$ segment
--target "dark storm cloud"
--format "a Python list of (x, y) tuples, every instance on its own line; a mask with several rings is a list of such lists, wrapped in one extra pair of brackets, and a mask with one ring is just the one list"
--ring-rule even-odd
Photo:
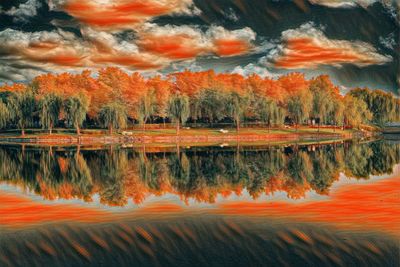
[[(165, 73), (186, 68), (197, 70), (210, 68), (220, 71), (247, 74), (254, 72), (266, 75), (272, 75), (296, 71), (306, 72), (307, 76), (328, 72), (337, 83), (347, 87), (360, 86), (369, 86), (395, 91), (399, 88), (399, 23), (395, 20), (399, 9), (395, 0), (359, 0), (355, 1), (309, 0), (286, 1), (282, 0), (171, 0), (139, 2), (134, 0), (115, 1), (112, 9), (103, 9), (108, 0), (77, 1), (73, 0), (35, 0), (23, 1), (3, 0), (0, 4), (0, 33), (12, 29), (18, 36), (29, 37), (33, 33), (40, 35), (39, 42), (28, 42), (22, 47), (12, 43), (8, 47), (0, 44), (0, 80), (28, 79), (40, 72), (70, 70), (86, 67), (93, 68), (115, 64), (131, 70), (152, 70)], [(304, 24), (311, 24), (323, 37), (301, 42), (289, 38), (283, 33), (297, 30)], [(273, 57), (274, 53), (285, 56), (287, 69), (283, 69), (276, 64), (278, 57)], [(298, 64), (300, 50), (302, 58), (317, 59), (309, 64)], [(334, 51), (334, 44), (340, 44), (347, 49)], [(62, 36), (55, 42), (49, 42), (49, 36)], [(292, 49), (294, 44), (304, 45), (301, 50)], [(320, 57), (313, 55), (318, 47)], [(311, 39), (305, 34), (303, 39)]]

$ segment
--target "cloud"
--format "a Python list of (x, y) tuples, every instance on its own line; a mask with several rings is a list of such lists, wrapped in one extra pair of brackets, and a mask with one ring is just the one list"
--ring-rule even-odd
[(321, 5), (334, 8), (346, 8), (359, 6), (366, 7), (376, 2), (379, 2), (379, 0), (309, 0), (310, 3), (318, 5)]
[(174, 60), (190, 59), (209, 52), (211, 44), (207, 37), (204, 34), (198, 27), (190, 26), (172, 26), (170, 25), (160, 26), (156, 24), (148, 23), (138, 32), (139, 39), (138, 39), (137, 43), (141, 50)]
[(24, 22), (28, 21), (28, 18), (33, 17), (37, 15), (37, 10), (43, 6), (39, 0), (29, 0), (21, 4), (17, 7), (13, 7), (6, 11), (2, 11), (0, 8), (0, 14), (2, 13), (13, 17), (13, 21), (16, 22)]
[(268, 70), (265, 66), (261, 66), (257, 64), (255, 64), (251, 63), (243, 67), (241, 66), (239, 66), (235, 67), (231, 73), (235, 73), (240, 74), (244, 76), (248, 76), (254, 74), (256, 74), (262, 77), (278, 77), (279, 75), (280, 74), (273, 73)]
[(213, 39), (213, 44), (215, 53), (220, 56), (234, 56), (248, 53), (252, 48), (250, 42), (254, 41), (256, 37), (256, 33), (251, 29), (247, 27), (237, 30), (229, 31), (219, 26), (209, 28), (208, 33)]
[(310, 4), (320, 5), (332, 8), (349, 8), (360, 7), (367, 8), (373, 4), (380, 2), (385, 8), (388, 14), (391, 16), (399, 23), (399, 18), (398, 20), (397, 13), (399, 12), (400, 8), (400, 1), (398, 0), (309, 0)]
[[(25, 32), (12, 29), (7, 29), (0, 32), (0, 60), (14, 64), (29, 65), (27, 69), (21, 71), (9, 69), (16, 68), (9, 65), (3, 67), (3, 71), (12, 74), (12, 77), (19, 79), (23, 76), (31, 78), (31, 74), (26, 70), (34, 67), (39, 68), (30, 72), (35, 74), (39, 71), (78, 70), (85, 68), (100, 68), (106, 66), (120, 66), (128, 70), (151, 71), (160, 70), (175, 62), (192, 61), (201, 56), (233, 56), (251, 52), (252, 44), (248, 42), (255, 39), (255, 33), (248, 28), (233, 31), (229, 31), (221, 27), (213, 26), (204, 31), (195, 26), (173, 26), (169, 25), (161, 26), (145, 22), (133, 35), (128, 38), (124, 35), (99, 30), (88, 27), (82, 27), (80, 37), (73, 33), (61, 30), (32, 32)], [(3, 79), (7, 78), (2, 74)]]
[(275, 49), (271, 51), (268, 57), (270, 62), (277, 68), (291, 69), (310, 68), (315, 68), (319, 65), (329, 65), (341, 67), (344, 64), (352, 64), (361, 67), (372, 65), (380, 65), (392, 61), (392, 57), (387, 55), (380, 55), (371, 44), (359, 41), (339, 40), (328, 39), (320, 29), (315, 28), (314, 24), (310, 23), (306, 23), (297, 29), (292, 29), (282, 32), (282, 44)]
[(138, 0), (89, 0), (85, 1), (77, 0), (54, 0), (49, 3), (50, 9), (61, 9), (82, 23), (88, 26), (104, 30), (116, 30), (131, 29), (158, 16), (180, 14), (187, 15), (198, 15), (200, 11), (196, 8), (191, 0), (148, 0), (144, 1)]
[(386, 37), (380, 36), (379, 38), (379, 42), (384, 46), (389, 49), (393, 49), (396, 46), (395, 33), (393, 32)]
[(139, 39), (137, 43), (140, 49), (147, 52), (168, 58), (172, 60), (178, 60), (191, 59), (200, 56), (214, 54), (220, 56), (233, 56), (245, 54), (251, 52), (252, 48), (251, 42), (255, 40), (256, 34), (249, 28), (245, 28), (237, 30), (231, 31), (219, 26), (212, 26), (205, 32), (198, 27), (192, 26), (173, 26), (169, 25), (161, 26), (154, 24), (147, 23), (138, 33)]
[(74, 35), (60, 30), (51, 32), (46, 31), (34, 32), (23, 32), (11, 29), (6, 29), (0, 33), (0, 53), (5, 55), (11, 59), (24, 59), (35, 62), (51, 63), (56, 65), (69, 66), (79, 65), (84, 57), (84, 52), (86, 48), (76, 39)]

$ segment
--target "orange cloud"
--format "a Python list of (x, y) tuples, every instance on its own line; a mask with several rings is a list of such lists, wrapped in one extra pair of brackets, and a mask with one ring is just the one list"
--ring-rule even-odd
[(353, 64), (361, 67), (371, 65), (384, 64), (392, 60), (392, 57), (379, 54), (373, 46), (367, 43), (358, 41), (336, 40), (329, 39), (323, 34), (321, 30), (315, 28), (313, 24), (309, 23), (303, 25), (299, 28), (294, 30), (288, 30), (282, 33), (283, 45), (279, 47), (278, 52), (275, 51), (271, 58), (275, 67), (289, 69), (310, 68), (314, 68), (320, 65), (329, 65), (340, 66), (344, 64)]
[(155, 17), (175, 13), (188, 13), (193, 5), (191, 0), (166, 0), (162, 1), (150, 0), (145, 1), (135, 0), (123, 0), (109, 1), (89, 0), (84, 2), (79, 0), (67, 0), (61, 7), (66, 12), (77, 19), (81, 22), (90, 26), (105, 29), (121, 29), (132, 28), (137, 24), (151, 19)]
[(142, 38), (138, 43), (138, 46), (143, 50), (150, 53), (155, 54), (176, 60), (183, 59), (187, 59), (194, 58), (200, 54), (204, 53), (207, 50), (199, 44), (193, 37), (187, 34), (179, 34), (167, 36), (158, 36), (149, 34), (145, 34)]
[(286, 53), (275, 61), (275, 66), (279, 68), (301, 68), (314, 67), (320, 64), (335, 65), (345, 63), (351, 63), (374, 64), (373, 60), (360, 54), (358, 54), (352, 51), (348, 51), (338, 48), (323, 47), (319, 45), (310, 38), (300, 38), (287, 40), (285, 45)]
[(91, 59), (92, 62), (98, 64), (102, 64), (109, 63), (118, 65), (123, 66), (132, 67), (138, 69), (144, 70), (151, 69), (156, 69), (161, 67), (162, 65), (155, 62), (150, 59), (143, 57), (143, 55), (116, 55), (108, 54), (110, 55), (106, 55), (92, 56)]
[(214, 42), (216, 54), (220, 56), (232, 56), (244, 54), (249, 52), (250, 50), (250, 45), (247, 41), (239, 39), (218, 39), (214, 41)]

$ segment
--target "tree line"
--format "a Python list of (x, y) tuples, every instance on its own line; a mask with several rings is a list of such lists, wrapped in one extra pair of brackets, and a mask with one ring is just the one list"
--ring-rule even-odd
[(213, 123), (224, 121), (232, 123), (238, 131), (243, 120), (260, 122), (269, 127), (290, 123), (296, 126), (303, 124), (358, 127), (362, 124), (373, 124), (381, 126), (387, 122), (400, 120), (399, 100), (392, 93), (364, 88), (356, 88), (343, 95), (326, 74), (307, 80), (302, 73), (291, 73), (275, 79), (263, 78), (255, 74), (247, 77), (237, 74), (218, 74), (213, 71), (194, 72), (186, 71), (171, 74), (165, 77), (157, 76), (145, 78), (138, 73), (128, 74), (117, 68), (105, 68), (94, 74), (88, 71), (77, 74), (64, 73), (40, 75), (27, 84), (13, 84), (0, 86), (0, 128), (19, 128), (23, 136), (26, 128), (39, 127), (49, 130), (50, 135), (54, 126), (74, 128), (79, 135), (81, 127), (90, 124), (108, 128), (111, 135), (114, 129), (125, 129), (129, 123), (138, 123), (145, 129), (147, 122), (157, 123), (174, 122), (178, 134), (181, 125), (189, 121), (207, 123), (212, 127)]

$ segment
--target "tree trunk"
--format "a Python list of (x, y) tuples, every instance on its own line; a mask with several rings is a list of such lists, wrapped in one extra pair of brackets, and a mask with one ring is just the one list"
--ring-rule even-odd
[(321, 120), (319, 117), (318, 126), (318, 134), (320, 132), (320, 128)]
[(25, 129), (23, 128), (22, 127), (21, 132), (22, 137), (26, 136), (25, 135)]
[(50, 123), (49, 130), (49, 134), (52, 135), (52, 133), (53, 123)]
[(166, 129), (166, 126), (165, 117), (163, 117), (163, 128)]
[(345, 130), (345, 117), (343, 120), (342, 130)]
[(271, 124), (269, 120), (268, 123), (268, 133), (270, 133)]
[(109, 124), (109, 135), (113, 135), (113, 128), (112, 124)]
[(76, 126), (76, 130), (78, 137), (80, 134), (80, 127), (78, 126)]
[(237, 134), (239, 134), (240, 126), (240, 120), (237, 116), (236, 121), (236, 128)]
[(181, 121), (177, 120), (176, 127), (176, 135), (178, 135), (179, 137), (180, 131), (180, 122)]

